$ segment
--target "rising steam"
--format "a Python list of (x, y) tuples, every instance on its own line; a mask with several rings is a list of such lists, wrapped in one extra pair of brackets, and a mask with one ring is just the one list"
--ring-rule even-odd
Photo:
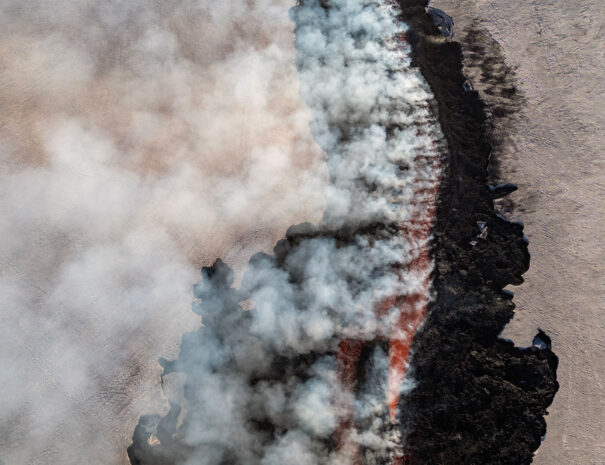
[[(316, 227), (306, 223), (292, 228), (275, 248), (274, 255), (258, 254), (251, 259), (239, 289), (233, 288), (233, 272), (221, 262), (202, 270), (202, 280), (194, 289), (194, 311), (202, 316), (202, 329), (184, 336), (179, 357), (173, 361), (162, 361), (166, 386), (182, 376), (184, 397), (178, 399), (167, 390), (172, 408), (167, 416), (144, 416), (138, 426), (130, 452), (133, 463), (280, 465), (284, 463), (319, 465), (353, 464), (363, 455), (365, 463), (387, 463), (399, 453), (402, 445), (388, 413), (387, 394), (388, 349), (381, 343), (394, 337), (403, 339), (412, 327), (396, 327), (402, 312), (415, 310), (402, 304), (406, 296), (425, 293), (430, 267), (412, 266), (426, 250), (435, 189), (439, 178), (439, 154), (443, 144), (437, 124), (428, 109), (432, 95), (419, 73), (410, 66), (409, 50), (404, 40), (405, 26), (396, 20), (397, 10), (390, 2), (332, 0), (326, 6), (312, 0), (293, 7), (290, 15), (294, 22), (301, 97), (312, 110), (311, 128), (316, 141), (328, 155), (327, 163), (331, 182), (323, 219)], [(365, 379), (354, 394), (345, 375), (348, 354), (340, 355), (344, 341), (368, 346)]]

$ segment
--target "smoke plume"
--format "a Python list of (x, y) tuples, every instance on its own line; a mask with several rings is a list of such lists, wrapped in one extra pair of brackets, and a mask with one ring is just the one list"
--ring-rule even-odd
[(292, 31), (287, 0), (221, 1), (170, 0), (159, 2), (129, 1), (6, 0), (0, 3), (0, 154), (1, 242), (0, 385), (0, 459), (9, 464), (81, 464), (84, 449), (89, 463), (127, 463), (126, 447), (139, 415), (147, 410), (166, 412), (169, 407), (161, 395), (156, 358), (177, 354), (179, 335), (196, 324), (189, 315), (191, 286), (196, 282), (196, 269), (220, 256), (240, 270), (253, 251), (269, 249), (292, 222), (319, 220), (323, 208), (326, 172), (322, 153), (309, 132), (310, 112), (300, 100)]
[[(353, 464), (363, 455), (364, 463), (388, 463), (402, 451), (401, 439), (389, 416), (387, 400), (388, 340), (408, 337), (412, 328), (403, 327), (393, 334), (402, 312), (415, 311), (402, 303), (407, 296), (425, 292), (430, 268), (412, 266), (426, 250), (435, 190), (440, 175), (439, 164), (442, 136), (429, 108), (432, 96), (420, 73), (411, 67), (404, 25), (397, 20), (397, 9), (389, 2), (307, 0), (292, 8), (290, 15), (294, 22), (301, 97), (312, 111), (311, 128), (316, 141), (326, 153), (330, 180), (323, 219), (316, 226), (306, 223), (291, 227), (272, 255), (260, 253), (252, 257), (239, 288), (235, 288), (233, 273), (221, 260), (202, 270), (202, 281), (194, 287), (194, 312), (201, 315), (203, 325), (197, 332), (185, 333), (177, 360), (162, 360), (165, 391), (172, 405), (167, 416), (150, 415), (140, 418), (129, 453), (133, 464), (220, 464), (275, 465), (285, 463), (322, 465)], [(353, 392), (343, 367), (349, 361), (346, 346), (358, 348), (368, 360)], [(174, 386), (182, 385), (182, 395), (175, 394)]]

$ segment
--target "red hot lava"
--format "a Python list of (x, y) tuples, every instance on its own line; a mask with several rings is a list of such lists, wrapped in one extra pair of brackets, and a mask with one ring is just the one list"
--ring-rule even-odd
[[(401, 389), (407, 371), (411, 344), (415, 333), (425, 317), (430, 297), (430, 281), (431, 263), (429, 251), (429, 239), (436, 211), (436, 202), (438, 183), (434, 182), (431, 188), (418, 189), (417, 194), (419, 208), (415, 209), (416, 213), (402, 232), (410, 243), (414, 244), (415, 255), (405, 272), (418, 277), (420, 284), (415, 291), (404, 296), (394, 296), (382, 302), (376, 311), (379, 316), (395, 305), (400, 311), (400, 317), (392, 329), (389, 341), (389, 359), (387, 389), (385, 394), (391, 422), (396, 425), (397, 408)], [(337, 357), (340, 363), (340, 381), (351, 396), (353, 397), (357, 381), (357, 371), (365, 341), (350, 339), (340, 342)], [(359, 446), (346, 433), (353, 427), (354, 417), (351, 406), (348, 407), (349, 414), (341, 420), (336, 439), (341, 451), (351, 458), (351, 465), (361, 465)], [(396, 453), (392, 458), (391, 465), (411, 465), (411, 457)], [(430, 168), (439, 170), (438, 161), (429, 162)]]

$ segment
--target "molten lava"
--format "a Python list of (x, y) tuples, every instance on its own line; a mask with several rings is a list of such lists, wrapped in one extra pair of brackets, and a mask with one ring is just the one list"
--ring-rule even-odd
[[(421, 284), (418, 290), (405, 296), (404, 302), (400, 307), (400, 317), (391, 334), (389, 342), (389, 365), (387, 391), (387, 400), (391, 420), (395, 421), (401, 386), (407, 371), (410, 348), (415, 333), (425, 317), (429, 301), (431, 261), (429, 251), (429, 237), (436, 209), (433, 200), (433, 205), (427, 207), (423, 217), (413, 218), (410, 234), (410, 240), (420, 244), (417, 250), (417, 255), (411, 262), (407, 271), (420, 277)], [(436, 196), (437, 185), (427, 194), (434, 200)]]

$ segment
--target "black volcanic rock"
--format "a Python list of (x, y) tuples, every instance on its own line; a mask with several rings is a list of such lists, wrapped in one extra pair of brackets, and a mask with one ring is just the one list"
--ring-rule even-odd
[(491, 184), (489, 187), (491, 195), (493, 199), (498, 199), (503, 197), (517, 190), (519, 188), (515, 184), (509, 183), (504, 183), (506, 184), (501, 184), (493, 186)]
[(532, 348), (522, 349), (498, 337), (504, 326), (513, 317), (514, 307), (511, 294), (502, 290), (507, 284), (520, 284), (530, 259), (522, 225), (509, 222), (494, 213), (493, 200), (514, 190), (512, 185), (489, 188), (488, 167), (494, 139), (486, 113), (487, 109), (477, 93), (468, 86), (463, 72), (461, 47), (458, 43), (444, 40), (425, 10), (426, 2), (402, 2), (403, 20), (411, 27), (406, 36), (412, 47), (413, 63), (418, 66), (436, 96), (438, 117), (448, 143), (431, 252), (435, 265), (433, 276), (434, 299), (425, 322), (413, 342), (410, 372), (417, 382), (416, 390), (401, 398), (399, 407), (407, 451), (414, 464), (467, 465), (529, 464), (546, 431), (545, 414), (558, 388), (556, 378), (557, 358), (550, 349), (550, 338), (540, 331)]

